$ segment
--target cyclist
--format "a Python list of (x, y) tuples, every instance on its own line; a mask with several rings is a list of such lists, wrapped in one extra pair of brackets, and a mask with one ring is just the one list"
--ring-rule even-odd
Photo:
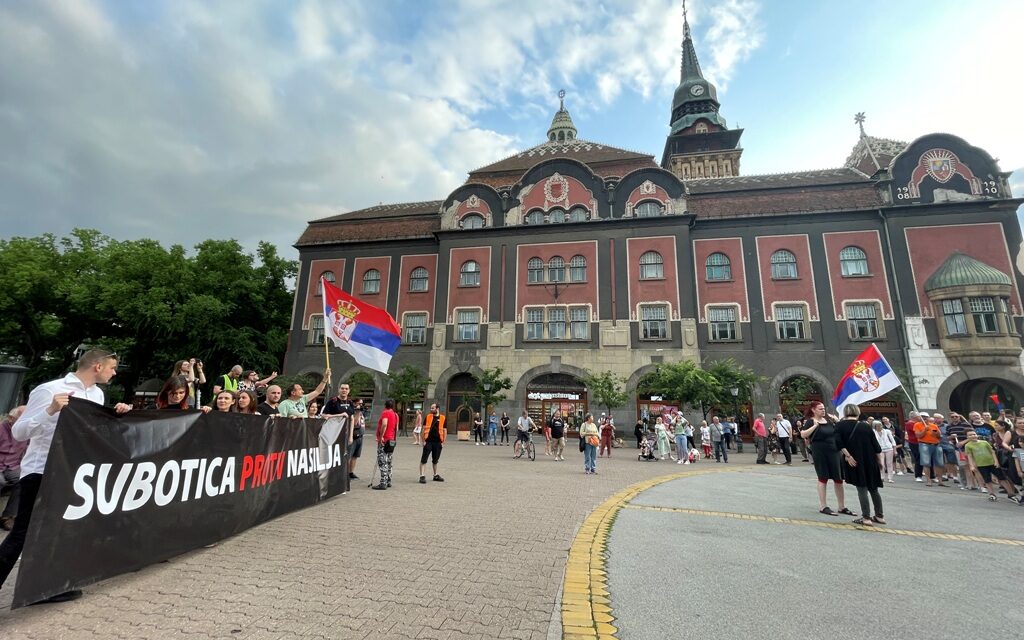
[(536, 429), (536, 425), (533, 420), (529, 416), (525, 409), (517, 423), (517, 441), (514, 446), (514, 454), (517, 455), (522, 446), (529, 442), (531, 433)]

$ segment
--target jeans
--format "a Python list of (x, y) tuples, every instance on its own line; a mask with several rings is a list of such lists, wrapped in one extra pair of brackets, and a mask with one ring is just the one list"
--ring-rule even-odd
[(596, 471), (597, 446), (589, 444), (585, 444), (584, 453), (585, 471), (589, 472)]
[(728, 458), (727, 449), (724, 440), (713, 441), (715, 457), (716, 461), (719, 461), (722, 457), (727, 464)]
[(808, 451), (806, 441), (802, 438), (798, 437), (794, 443), (799, 450), (802, 458), (805, 462), (808, 458)]
[(489, 425), (488, 430), (488, 443), (492, 445), (497, 445), (497, 425)]
[(679, 460), (688, 460), (688, 454), (687, 437), (682, 434), (675, 435), (675, 440), (677, 452), (677, 456)]
[(930, 466), (934, 469), (942, 470), (944, 466), (945, 460), (941, 447), (937, 444), (933, 444), (919, 443), (919, 460), (922, 467), (926, 466)]
[[(779, 437), (779, 442), (780, 448), (784, 455), (787, 464), (791, 464), (792, 460), (792, 455), (790, 445), (790, 438), (786, 437), (786, 438)], [(801, 437), (801, 443), (803, 440)]]
[(41, 484), (42, 474), (29, 474), (21, 479), (19, 483), (21, 494), (17, 513), (13, 527), (0, 545), (0, 587), (5, 582), (22, 552), (24, 545), (35, 501)]
[(730, 450), (733, 439), (733, 434), (730, 432), (723, 432), (723, 439), (725, 444), (725, 448)]
[(905, 449), (909, 449), (914, 467), (914, 473), (916, 478), (922, 477), (923, 472), (923, 468), (921, 461), (918, 443), (912, 443), (907, 441), (905, 445)]
[(19, 478), (20, 480), (20, 467), (3, 469), (0, 475), (0, 488), (8, 486), (12, 487), (6, 506), (0, 516), (5, 517), (14, 517), (17, 513), (20, 491)]

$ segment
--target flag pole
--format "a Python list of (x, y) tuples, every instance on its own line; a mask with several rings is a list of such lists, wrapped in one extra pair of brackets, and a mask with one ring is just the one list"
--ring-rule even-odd
[[(323, 337), (324, 341), (325, 359), (325, 370), (330, 370), (329, 339), (330, 341), (327, 331), (327, 324), (328, 318), (326, 313), (324, 313), (323, 319), (324, 329)], [(326, 296), (326, 290), (323, 276), (321, 276), (321, 291), (324, 296)], [(329, 395), (332, 383), (331, 379), (328, 379), (325, 391)], [(325, 305), (325, 310), (326, 312), (326, 303)]]

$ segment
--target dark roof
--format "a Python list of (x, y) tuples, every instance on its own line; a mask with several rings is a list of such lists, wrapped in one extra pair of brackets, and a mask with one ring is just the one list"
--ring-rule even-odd
[(474, 177), (482, 174), (512, 172), (523, 173), (539, 163), (552, 158), (570, 158), (587, 165), (640, 160), (648, 160), (652, 166), (658, 166), (654, 161), (653, 155), (627, 150), (580, 139), (563, 142), (546, 142), (530, 148), (499, 161), (471, 171), (469, 182), (474, 181)]
[(773, 174), (697, 179), (691, 179), (684, 181), (690, 193), (696, 194), (763, 189), (779, 189), (800, 187), (851, 184), (871, 184), (869, 178), (855, 169), (844, 167), (840, 168)]
[(297, 247), (305, 246), (386, 240), (414, 239), (431, 238), (440, 228), (440, 217), (436, 215), (430, 216), (413, 216), (395, 219), (375, 220), (358, 220), (348, 221), (344, 220), (310, 223), (296, 243)]
[(959, 252), (953, 252), (926, 281), (923, 289), (928, 292), (938, 289), (960, 286), (975, 285), (992, 285), (1013, 286), (1010, 277), (1001, 271), (985, 263)]
[(367, 208), (344, 213), (311, 221), (311, 223), (319, 223), (339, 221), (374, 220), (385, 218), (429, 214), (437, 214), (440, 210), (443, 200), (418, 202), (382, 204)]
[(884, 205), (873, 183), (824, 186), (811, 186), (772, 190), (756, 190), (695, 194), (687, 198), (688, 210), (699, 218), (725, 218), (749, 216), (759, 216), (873, 209)]

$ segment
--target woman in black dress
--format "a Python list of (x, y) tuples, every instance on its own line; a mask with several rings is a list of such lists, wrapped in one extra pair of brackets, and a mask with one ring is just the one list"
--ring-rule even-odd
[[(809, 439), (813, 456), (813, 464), (818, 480), (817, 491), (819, 499), (819, 512), (826, 515), (835, 516), (842, 514), (856, 516), (845, 505), (843, 482), (839, 459), (839, 448), (837, 444), (835, 423), (826, 414), (824, 405), (818, 402), (811, 406), (812, 415), (805, 422), (800, 434), (802, 438)], [(828, 480), (832, 480), (839, 508), (838, 512), (832, 511), (826, 501), (826, 488)]]
[[(843, 410), (843, 418), (836, 426), (837, 437), (842, 459), (842, 468), (846, 483), (856, 486), (863, 516), (854, 520), (854, 524), (870, 526), (876, 523), (885, 525), (882, 502), (878, 489), (882, 487), (881, 471), (879, 461), (881, 448), (871, 426), (860, 418), (860, 409), (855, 405), (846, 405)], [(870, 516), (872, 503), (874, 508), (874, 516)], [(870, 494), (871, 505), (868, 500)]]

